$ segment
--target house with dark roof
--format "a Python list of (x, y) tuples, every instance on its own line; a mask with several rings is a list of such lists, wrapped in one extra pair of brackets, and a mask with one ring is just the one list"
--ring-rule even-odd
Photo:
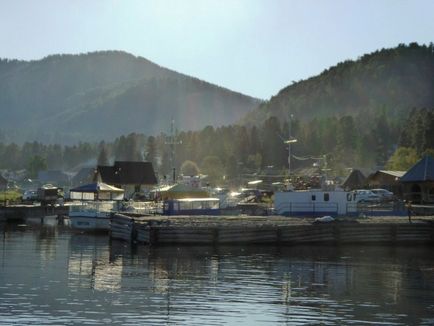
[(417, 204), (434, 203), (434, 159), (430, 156), (425, 156), (420, 160), (403, 175), (400, 180), (403, 185), (404, 198), (413, 202)]
[(82, 168), (73, 176), (71, 180), (71, 184), (73, 187), (77, 187), (83, 185), (92, 183), (95, 177), (96, 169), (93, 167), (86, 167)]
[(143, 189), (152, 187), (157, 184), (157, 179), (151, 162), (118, 161), (115, 162), (113, 166), (98, 166), (96, 176), (94, 181), (102, 182), (124, 189), (127, 197), (131, 196), (134, 192), (141, 192)]

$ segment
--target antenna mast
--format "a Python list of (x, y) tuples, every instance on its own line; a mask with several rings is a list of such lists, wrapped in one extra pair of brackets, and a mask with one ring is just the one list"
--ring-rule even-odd
[(288, 128), (288, 139), (284, 141), (285, 142), (283, 143), (288, 145), (288, 177), (290, 177), (291, 173), (291, 144), (297, 142), (297, 141), (298, 140), (291, 136), (291, 125), (293, 117), (293, 113), (289, 115)]
[(178, 141), (177, 136), (177, 132), (175, 129), (175, 122), (173, 118), (171, 122), (171, 127), (170, 134), (167, 138), (165, 144), (170, 146), (170, 160), (172, 168), (172, 184), (176, 183), (176, 177), (175, 158), (175, 146), (183, 143), (181, 142), (183, 141)]

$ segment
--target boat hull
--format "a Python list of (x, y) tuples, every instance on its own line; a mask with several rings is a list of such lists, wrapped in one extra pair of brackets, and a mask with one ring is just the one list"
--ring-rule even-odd
[(69, 214), (70, 224), (72, 228), (77, 229), (89, 231), (110, 231), (110, 223), (111, 213), (116, 212), (117, 203), (112, 201), (91, 201), (78, 205), (74, 205), (70, 206)]
[(102, 217), (77, 216), (70, 216), (70, 224), (72, 228), (77, 229), (89, 231), (109, 231), (110, 229), (110, 216)]

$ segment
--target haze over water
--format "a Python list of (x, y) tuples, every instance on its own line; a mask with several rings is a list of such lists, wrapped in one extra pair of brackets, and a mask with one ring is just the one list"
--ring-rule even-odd
[(430, 325), (434, 324), (434, 259), (431, 247), (420, 246), (408, 247), (366, 246), (334, 247), (317, 246), (309, 247), (240, 246), (234, 247), (169, 246), (159, 247), (132, 246), (116, 241), (110, 242), (108, 236), (76, 233), (67, 226), (59, 225), (53, 220), (42, 226), (37, 221), (23, 225), (0, 225), (0, 325), (102, 325), (107, 324), (130, 325), (146, 324), (155, 325), (179, 324), (198, 325), (260, 325), (269, 324), (302, 325), (306, 324), (341, 325), (364, 325), (369, 324), (404, 325), (415, 324)]

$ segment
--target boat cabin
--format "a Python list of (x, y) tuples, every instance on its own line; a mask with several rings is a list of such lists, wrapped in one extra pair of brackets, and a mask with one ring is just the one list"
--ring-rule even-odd
[(220, 215), (220, 200), (217, 198), (182, 198), (180, 199), (172, 199), (164, 201), (163, 210), (163, 215)]
[(124, 199), (124, 190), (101, 182), (92, 183), (84, 185), (74, 188), (70, 190), (70, 199), (73, 200), (90, 201), (105, 200), (109, 200), (120, 201)]

